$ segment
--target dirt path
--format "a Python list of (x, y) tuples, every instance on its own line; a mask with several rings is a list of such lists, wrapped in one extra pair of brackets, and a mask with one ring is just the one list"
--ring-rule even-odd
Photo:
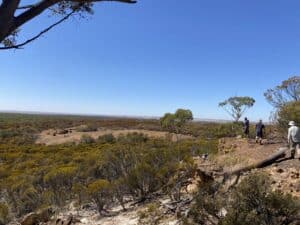
[[(167, 132), (159, 131), (144, 130), (136, 129), (121, 129), (117, 130), (109, 129), (98, 129), (98, 131), (88, 132), (79, 132), (74, 128), (65, 129), (73, 131), (66, 134), (59, 134), (53, 135), (56, 131), (52, 129), (43, 131), (39, 134), (36, 143), (39, 144), (54, 145), (66, 143), (71, 142), (79, 143), (80, 139), (81, 139), (82, 135), (87, 135), (92, 137), (96, 139), (100, 136), (107, 134), (111, 134), (117, 137), (120, 135), (125, 135), (129, 133), (137, 132), (138, 133), (142, 133), (150, 137), (157, 138), (164, 138), (168, 135), (170, 135), (172, 140), (176, 142), (177, 138), (175, 134), (171, 134)], [(190, 139), (193, 137), (186, 135), (178, 135), (179, 140), (180, 139)]]

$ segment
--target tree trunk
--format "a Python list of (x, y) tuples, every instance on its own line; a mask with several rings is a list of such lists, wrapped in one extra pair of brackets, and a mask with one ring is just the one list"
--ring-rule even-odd
[(278, 151), (267, 158), (261, 161), (255, 163), (251, 165), (239, 168), (235, 170), (227, 172), (224, 173), (224, 180), (225, 180), (234, 175), (239, 175), (246, 172), (256, 168), (262, 168), (267, 166), (273, 163), (277, 160), (286, 156), (286, 151), (289, 149), (285, 147), (281, 147), (283, 148), (279, 148)]

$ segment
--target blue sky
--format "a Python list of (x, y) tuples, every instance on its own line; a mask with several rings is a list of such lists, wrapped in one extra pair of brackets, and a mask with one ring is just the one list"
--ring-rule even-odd
[[(190, 108), (197, 118), (229, 119), (228, 115), (217, 106), (219, 102), (233, 95), (251, 96), (257, 100), (255, 105), (247, 114), (253, 121), (259, 118), (268, 119), (272, 107), (264, 100), (263, 91), (300, 72), (300, 0), (254, 0), (250, 1), (236, 0), (195, 0), (185, 1), (163, 0), (141, 0), (135, 5), (108, 3), (96, 4), (95, 14), (85, 19), (71, 19), (27, 47), (23, 50), (0, 52), (0, 110), (40, 111), (88, 114), (159, 116), (166, 112), (174, 111), (178, 108)], [(44, 15), (39, 20), (35, 20), (24, 27), (20, 41), (34, 33), (38, 32), (42, 25), (49, 24), (55, 19)]]

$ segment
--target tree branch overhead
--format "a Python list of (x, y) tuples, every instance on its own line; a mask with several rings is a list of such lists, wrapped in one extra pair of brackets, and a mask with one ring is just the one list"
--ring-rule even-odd
[[(30, 4), (22, 4), (23, 0), (3, 0), (0, 6), (0, 44), (4, 45), (1, 49), (7, 49), (16, 48), (16, 46), (22, 46), (26, 43), (30, 43), (35, 38), (31, 38), (29, 42), (26, 41), (21, 44), (17, 44), (15, 43), (10, 46), (4, 46), (8, 43), (12, 43), (14, 41), (5, 41), (7, 40), (19, 30), (22, 26), (46, 11), (52, 7), (57, 5), (62, 10), (57, 13), (63, 15), (63, 21), (69, 18), (68, 14), (75, 14), (77, 11), (80, 16), (83, 12), (88, 13), (92, 13), (92, 3), (109, 2), (117, 2), (122, 3), (133, 4), (137, 2), (136, 0), (65, 0), (41, 0), (36, 3)], [(52, 25), (51, 24), (51, 28), (47, 27), (39, 33), (43, 34), (51, 29)], [(20, 11), (20, 14), (16, 15), (16, 11)]]

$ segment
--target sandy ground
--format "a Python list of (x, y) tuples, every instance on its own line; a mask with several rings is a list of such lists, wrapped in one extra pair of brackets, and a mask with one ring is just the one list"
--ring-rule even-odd
[[(116, 138), (120, 135), (125, 135), (129, 133), (137, 132), (138, 133), (142, 133), (150, 137), (159, 138), (164, 138), (168, 135), (170, 135), (173, 141), (177, 140), (176, 134), (171, 134), (167, 132), (159, 131), (142, 130), (136, 129), (121, 129), (117, 130), (109, 129), (99, 129), (98, 131), (88, 132), (79, 132), (74, 129), (76, 128), (70, 128), (66, 130), (72, 130), (72, 133), (62, 134), (56, 134), (56, 136), (52, 136), (55, 131), (56, 130), (46, 130), (41, 132), (38, 136), (36, 143), (39, 144), (54, 145), (72, 142), (78, 143), (83, 135), (88, 135), (96, 139), (100, 136), (107, 134), (113, 134)], [(189, 139), (193, 137), (186, 135), (178, 135), (179, 140), (180, 139)]]
[(262, 145), (255, 143), (255, 141), (242, 138), (223, 138), (219, 140), (219, 149), (220, 153), (217, 157), (216, 161), (221, 165), (225, 167), (231, 167), (233, 170), (237, 167), (248, 165), (253, 163), (264, 159), (276, 152), (283, 145), (282, 143), (272, 144), (267, 143), (267, 141)]
[[(120, 206), (116, 206), (109, 210), (112, 215), (110, 216), (100, 216), (96, 209), (96, 206), (92, 204), (92, 208), (88, 209), (78, 209), (71, 204), (59, 214), (54, 217), (58, 218), (59, 218), (65, 221), (71, 216), (77, 220), (76, 225), (85, 225), (83, 224), (90, 225), (139, 225), (139, 213), (147, 209), (146, 205), (141, 205), (131, 206), (131, 202), (126, 204), (127, 211), (124, 211)], [(158, 225), (178, 225), (178, 220), (173, 216), (166, 216), (166, 218), (161, 221)], [(51, 225), (54, 223), (52, 222), (46, 224)], [(55, 221), (55, 218), (52, 220)]]
[[(266, 142), (262, 145), (257, 144), (252, 140), (231, 138), (227, 138), (219, 141), (219, 145), (220, 151), (219, 155), (215, 159), (216, 163), (217, 163), (225, 168), (223, 169), (228, 171), (244, 166), (249, 165), (267, 158), (274, 153), (281, 147), (284, 147), (284, 143), (271, 144)], [(300, 197), (300, 160), (297, 158), (300, 158), (300, 154), (296, 155), (296, 159), (289, 159), (290, 153), (288, 150), (286, 158), (278, 160), (277, 162), (261, 170), (268, 173), (272, 180), (272, 185), (274, 190), (280, 190), (286, 193), (289, 193), (295, 196)]]

